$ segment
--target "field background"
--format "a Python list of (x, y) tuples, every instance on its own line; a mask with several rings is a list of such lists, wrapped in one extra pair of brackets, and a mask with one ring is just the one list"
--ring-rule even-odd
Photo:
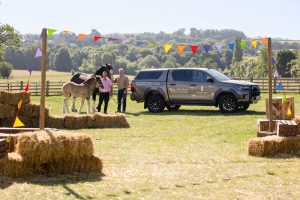
[[(76, 132), (86, 133), (92, 136), (96, 154), (103, 160), (105, 176), (101, 177), (94, 175), (69, 175), (53, 177), (40, 177), (21, 179), (13, 179), (0, 177), (1, 199), (27, 199), (31, 200), (50, 199), (62, 200), (73, 199), (300, 199), (300, 155), (282, 155), (272, 158), (264, 158), (247, 156), (247, 146), (249, 139), (256, 137), (256, 120), (265, 117), (265, 94), (262, 100), (257, 104), (251, 105), (248, 111), (227, 115), (221, 114), (215, 107), (190, 107), (184, 106), (177, 112), (164, 111), (158, 114), (152, 114), (143, 109), (143, 105), (128, 100), (128, 109), (126, 115), (131, 127), (127, 129), (88, 129), (76, 130)], [(46, 104), (50, 109), (50, 114), (61, 114), (63, 97), (46, 97)], [(112, 113), (116, 111), (116, 103), (110, 100), (108, 112)], [(299, 102), (300, 96), (295, 94), (296, 113), (300, 114)], [(39, 103), (39, 97), (32, 97), (32, 102)], [(83, 111), (87, 111), (85, 105)], [(75, 131), (67, 130), (71, 133)]]

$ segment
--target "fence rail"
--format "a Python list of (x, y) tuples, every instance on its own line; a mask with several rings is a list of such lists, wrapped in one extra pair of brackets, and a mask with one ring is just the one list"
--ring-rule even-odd
[[(280, 80), (281, 81), (277, 80), (276, 79), (272, 81), (273, 86), (274, 86), (280, 82), (283, 84), (284, 89), (285, 93), (296, 93), (300, 94), (300, 78), (284, 78)], [(62, 94), (62, 89), (61, 89), (64, 82), (60, 81), (47, 81), (46, 84), (46, 96), (61, 96)], [(2, 82), (4, 81), (0, 82), (0, 90), (12, 91), (16, 92), (18, 91), (22, 91), (25, 89), (26, 83), (22, 81), (18, 82)], [(262, 92), (264, 93), (268, 91), (268, 80), (266, 79), (239, 79), (237, 80), (250, 81), (259, 85), (261, 89)], [(41, 86), (40, 82), (30, 82), (29, 88), (32, 95), (36, 96), (40, 95), (40, 90)], [(114, 93), (118, 92), (117, 91), (117, 86), (115, 83), (113, 86)], [(278, 92), (273, 87), (273, 93), (274, 93)], [(129, 88), (127, 92), (130, 92)]]

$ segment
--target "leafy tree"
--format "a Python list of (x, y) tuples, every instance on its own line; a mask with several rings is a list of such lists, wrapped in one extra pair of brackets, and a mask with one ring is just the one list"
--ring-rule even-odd
[(293, 60), (291, 60), (289, 64), (290, 64), (291, 68), (290, 74), (291, 72), (292, 77), (299, 78), (300, 76), (300, 51), (298, 51), (296, 58), (297, 56), (297, 58)]
[(70, 57), (70, 55), (68, 49), (65, 47), (61, 47), (58, 51), (55, 57), (54, 62), (54, 68), (59, 71), (71, 71), (72, 67), (72, 61)]
[(227, 48), (224, 52), (224, 57), (222, 59), (223, 64), (224, 62), (225, 67), (230, 67), (230, 66), (232, 62), (233, 55), (232, 51), (231, 51), (228, 49)]
[(296, 59), (296, 54), (293, 52), (289, 50), (282, 50), (277, 53), (276, 59), (277, 61), (276, 66), (279, 71), (281, 76), (284, 77), (291, 77), (291, 66), (290, 62), (295, 59)]
[(164, 68), (175, 68), (180, 66), (177, 62), (175, 58), (171, 56), (170, 55), (162, 65), (161, 67)]
[(143, 68), (141, 69), (154, 68), (159, 68), (160, 64), (158, 60), (155, 56), (150, 55), (146, 56), (146, 57), (139, 60), (138, 65), (139, 65)]
[(240, 43), (241, 42), (241, 38), (240, 37), (236, 37), (234, 43), (234, 50), (233, 55), (235, 63), (236, 62), (238, 62), (242, 61), (243, 54), (242, 49)]
[(11, 64), (6, 62), (2, 62), (4, 61), (0, 62), (0, 76), (7, 79), (9, 78), (12, 72), (13, 68)]
[(267, 77), (268, 73), (268, 64), (267, 53), (267, 49), (265, 48), (261, 48), (260, 51), (260, 55), (258, 59), (258, 65), (255, 67), (254, 72), (254, 76), (257, 78), (263, 78)]
[(113, 53), (106, 52), (101, 55), (101, 59), (103, 62), (115, 65), (116, 55)]
[(89, 73), (93, 73), (91, 72), (95, 71), (95, 66), (94, 66), (85, 59), (83, 59), (82, 64), (79, 68), (78, 70), (82, 72)]
[(6, 24), (7, 25), (1, 25), (0, 23), (0, 49), (3, 49), (4, 47), (11, 46), (19, 46), (20, 41), (20, 37), (19, 34), (13, 27)]

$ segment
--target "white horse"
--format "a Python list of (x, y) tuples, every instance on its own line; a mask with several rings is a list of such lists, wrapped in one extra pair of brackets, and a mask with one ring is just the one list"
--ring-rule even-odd
[(87, 100), (87, 113), (89, 114), (91, 113), (90, 108), (90, 97), (94, 89), (99, 87), (103, 88), (103, 85), (101, 80), (99, 76), (94, 76), (93, 74), (93, 76), (84, 82), (80, 84), (77, 84), (73, 82), (69, 82), (65, 83), (62, 87), (64, 98), (63, 109), (63, 113), (70, 113), (68, 104), (68, 100), (72, 97), (81, 97), (81, 105), (79, 111), (78, 109), (78, 114), (80, 114), (84, 103), (85, 99)]

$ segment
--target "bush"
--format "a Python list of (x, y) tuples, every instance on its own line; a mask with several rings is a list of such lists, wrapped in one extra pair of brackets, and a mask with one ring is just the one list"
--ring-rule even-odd
[(12, 72), (13, 68), (11, 64), (6, 62), (0, 62), (0, 76), (4, 78), (7, 78), (7, 80), (10, 76)]

